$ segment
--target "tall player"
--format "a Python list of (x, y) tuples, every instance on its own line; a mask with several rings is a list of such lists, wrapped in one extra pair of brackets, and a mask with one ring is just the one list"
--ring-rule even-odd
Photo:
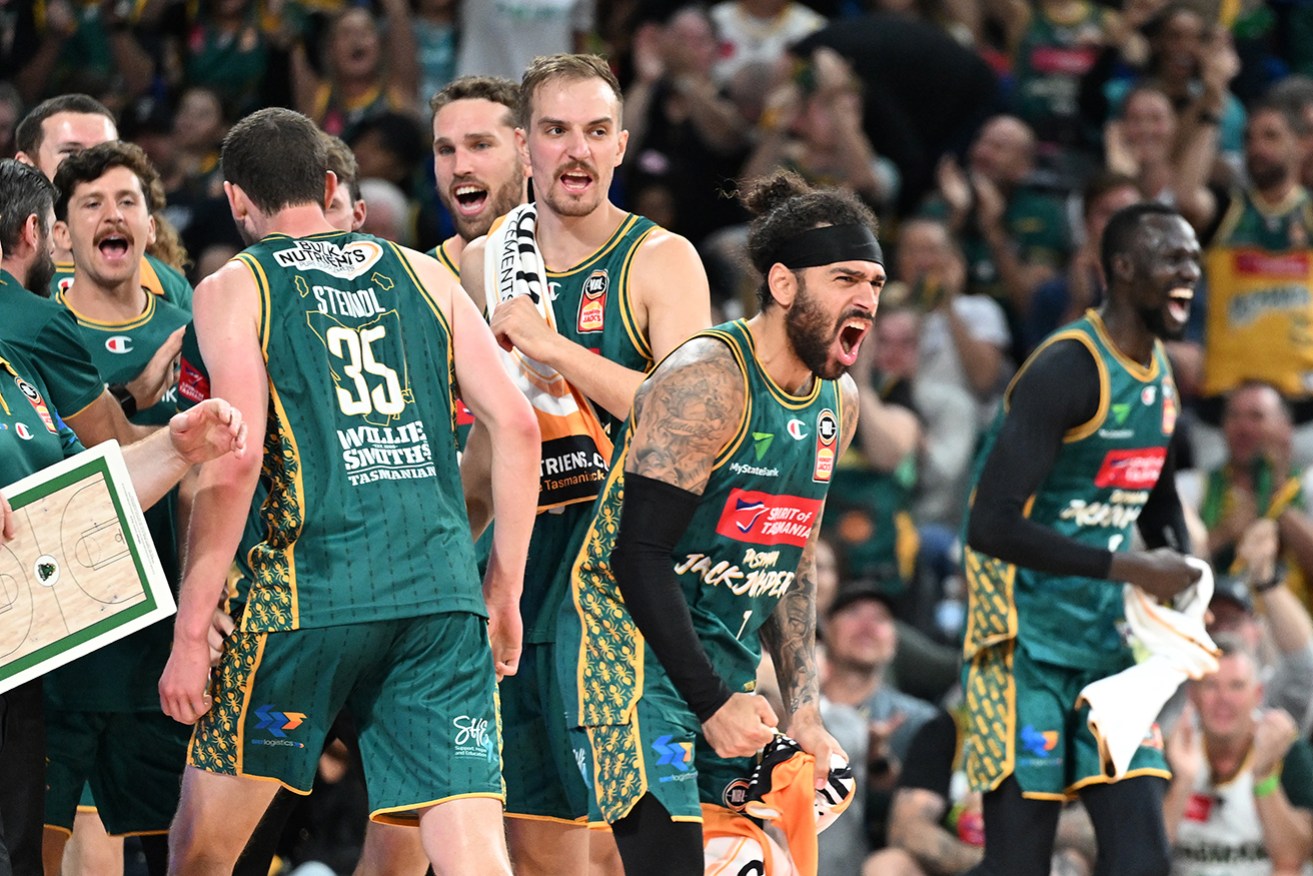
[[(1191, 227), (1171, 207), (1138, 203), (1113, 214), (1103, 234), (1101, 260), (1108, 287), (1104, 306), (1050, 336), (1023, 366), (1009, 388), (976, 486), (965, 555), (970, 600), (964, 647), (969, 725), (965, 769), (974, 789), (984, 793), (985, 859), (971, 873), (1014, 876), (1047, 874), (1061, 802), (1078, 794), (1092, 818), (1098, 841), (1097, 874), (1165, 874), (1171, 869), (1162, 813), (1169, 775), (1159, 735), (1146, 738), (1122, 779), (1110, 783), (1102, 771), (1097, 743), (1087, 725), (1088, 707), (1074, 708), (1083, 686), (1132, 665), (1133, 657), (1121, 634), (1124, 581), (1166, 600), (1187, 587), (1200, 575), (1181, 554), (1190, 547), (1169, 449), (1180, 405), (1161, 340), (1181, 337), (1200, 275), (1200, 248)], [(1132, 528), (1137, 526), (1149, 550), (1131, 550)]]
[[(442, 266), (424, 255), (366, 235), (338, 232), (323, 216), (334, 189), (319, 132), (306, 117), (281, 108), (251, 114), (228, 133), (221, 160), (234, 220), (252, 246), (202, 284), (196, 299), (197, 333), (215, 394), (232, 394), (264, 441), (264, 460), (201, 470), (172, 653), (159, 687), (164, 711), (182, 722), (197, 722), (170, 848), (170, 870), (187, 874), (227, 874), (278, 785), (308, 792), (328, 725), (345, 706), (357, 721), (373, 819), (419, 826), (422, 845), (438, 872), (510, 873), (502, 831), (495, 680), (516, 670), (520, 648), (519, 591), (533, 508), (519, 487), (537, 470), (538, 435), (529, 406), (499, 368), (491, 335)], [(451, 439), (453, 376), (494, 439), (493, 495), (499, 523), (484, 587), (479, 589)], [(229, 639), (210, 698), (207, 634), (262, 471), (270, 492), (256, 510), (266, 537), (249, 552), (253, 579), (239, 628)]]
[[(500, 303), (493, 312), (492, 327), (501, 345), (554, 368), (591, 403), (603, 424), (612, 429), (628, 414), (634, 392), (651, 366), (689, 336), (710, 324), (709, 289), (701, 263), (690, 242), (612, 204), (607, 197), (615, 169), (623, 160), (627, 138), (622, 124), (621, 89), (603, 58), (590, 55), (559, 55), (537, 58), (525, 72), (520, 89), (520, 128), (516, 135), (523, 162), (530, 166), (536, 200), (536, 244), (544, 265), (556, 330), (552, 329), (525, 295)], [(535, 524), (522, 604), (527, 633), (522, 674), (502, 685), (509, 841), (519, 874), (582, 874), (588, 861), (587, 795), (576, 757), (561, 721), (563, 706), (555, 675), (553, 646), (557, 614), (566, 597), (570, 564), (578, 551), (588, 521), (591, 495), (580, 495), (576, 503), (540, 513)], [(484, 277), (484, 240), (468, 246), (462, 260), (462, 283), (480, 307), (495, 293), (497, 277)], [(466, 456), (484, 453), (475, 432)]]
[(593, 802), (610, 823), (628, 876), (694, 876), (703, 872), (703, 819), (735, 819), (733, 791), (747, 786), (755, 755), (773, 738), (777, 717), (765, 698), (753, 693), (764, 646), (772, 656), (787, 712), (787, 732), (816, 760), (815, 787), (824, 789), (832, 756), (843, 751), (822, 725), (815, 655), (815, 549), (833, 468), (855, 433), (858, 405), (856, 384), (847, 376), (869, 331), (886, 274), (871, 212), (849, 193), (810, 190), (795, 174), (781, 172), (754, 185), (744, 201), (756, 216), (749, 233), (749, 253), (762, 277), (759, 314), (702, 332), (667, 357), (640, 388), (574, 571), (571, 605), (561, 611), (557, 661), (573, 737), (585, 740)]

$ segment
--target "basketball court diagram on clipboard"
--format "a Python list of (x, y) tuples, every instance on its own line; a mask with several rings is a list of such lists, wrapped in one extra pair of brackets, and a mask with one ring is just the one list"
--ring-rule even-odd
[(3, 489), (14, 510), (15, 538), (0, 546), (0, 693), (172, 614), (175, 606), (116, 442), (106, 442)]

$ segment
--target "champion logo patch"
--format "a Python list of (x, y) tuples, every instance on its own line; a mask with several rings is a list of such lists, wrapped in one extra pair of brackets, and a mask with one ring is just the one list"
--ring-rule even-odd
[(796, 441), (802, 440), (808, 436), (808, 431), (804, 422), (796, 418), (788, 420), (787, 428), (788, 434)]
[(105, 348), (110, 352), (116, 354), (125, 354), (130, 352), (133, 348), (133, 342), (131, 337), (124, 335), (116, 335), (108, 338), (105, 342)]
[(33, 434), (29, 428), (25, 424), (20, 422), (15, 424), (15, 430), (22, 440), (31, 440)]

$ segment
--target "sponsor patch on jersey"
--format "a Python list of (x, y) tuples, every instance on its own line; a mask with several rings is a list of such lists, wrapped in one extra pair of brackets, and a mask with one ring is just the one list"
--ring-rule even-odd
[(178, 392), (180, 396), (194, 403), (199, 403), (211, 398), (210, 384), (207, 376), (199, 369), (184, 357), (180, 360), (178, 384)]
[(472, 426), (475, 421), (475, 418), (472, 412), (465, 403), (457, 397), (456, 402), (456, 426)]
[[(19, 376), (15, 376), (15, 382), (19, 389), (35, 410), (45, 426), (52, 433), (57, 433), (57, 429), (46, 404), (36, 387)], [(30, 438), (31, 434), (23, 434), (26, 427), (19, 423), (18, 430), (20, 435), (26, 439)]]
[(1164, 381), (1162, 388), (1163, 399), (1162, 418), (1162, 434), (1167, 435), (1173, 434), (1178, 416), (1178, 407), (1175, 387), (1173, 382), (1169, 380)]
[(1156, 399), (1156, 387), (1153, 385), (1148, 385), (1143, 388), (1141, 394), (1141, 399), (1144, 405), (1152, 405)]
[(1106, 454), (1095, 479), (1095, 486), (1102, 488), (1113, 488), (1137, 490), (1148, 490), (1153, 488), (1159, 477), (1166, 458), (1166, 448), (1160, 447), (1111, 450)]
[(609, 275), (605, 269), (597, 269), (583, 283), (583, 294), (580, 299), (577, 321), (577, 331), (581, 333), (603, 331), (605, 316), (605, 308), (609, 286)]
[(788, 421), (787, 428), (788, 433), (796, 442), (805, 439), (809, 434), (805, 423), (797, 418), (793, 418)]
[(130, 336), (124, 335), (115, 335), (106, 339), (105, 344), (105, 349), (111, 353), (121, 355), (131, 352), (133, 348), (133, 340)]
[(834, 412), (828, 408), (822, 410), (818, 415), (816, 425), (816, 446), (815, 461), (812, 480), (819, 483), (829, 482), (832, 476), (837, 452), (838, 421)]
[(1211, 795), (1200, 793), (1192, 793), (1188, 801), (1184, 814), (1186, 820), (1197, 822), (1207, 822), (1211, 815), (1211, 811), (1216, 800)]
[(26, 424), (20, 422), (15, 424), (15, 430), (21, 439), (26, 440), (31, 440), (33, 434)]
[(806, 543), (821, 506), (821, 501), (790, 495), (778, 495), (757, 491), (734, 488), (727, 499), (716, 528), (717, 534), (736, 541), (760, 545), (786, 544), (801, 547)]
[(354, 240), (341, 247), (335, 241), (302, 239), (293, 241), (291, 247), (273, 253), (274, 260), (281, 267), (299, 270), (315, 270), (343, 279), (355, 279), (370, 269), (383, 255), (382, 247), (373, 240)]

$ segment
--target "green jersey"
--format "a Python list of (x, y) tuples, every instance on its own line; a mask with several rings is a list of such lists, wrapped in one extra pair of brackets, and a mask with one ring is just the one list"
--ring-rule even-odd
[(0, 340), (0, 486), (7, 485), (84, 450), (77, 438), (48, 404), (49, 392), (33, 360), (6, 340)]
[(262, 474), (270, 492), (257, 512), (264, 537), (246, 553), (253, 580), (241, 628), (253, 632), (318, 627), (461, 611), (486, 614), (468, 530), (453, 433), (453, 363), (450, 324), (399, 246), (365, 234), (330, 232), (302, 238), (273, 234), (236, 257), (255, 278), (260, 297), (258, 335), (267, 365), (270, 402)]
[[(172, 623), (157, 623), (48, 674), (45, 689), (47, 702), (54, 708), (100, 711), (155, 711), (159, 708), (157, 682), (168, 659), (172, 638)], [(98, 321), (76, 312), (61, 295), (56, 298), (76, 319), (84, 343), (103, 377), (111, 383), (126, 383), (137, 376), (174, 331), (190, 322), (190, 313), (148, 292), (145, 309), (139, 317), (125, 322), (109, 323)], [(176, 520), (177, 496), (176, 488), (143, 513), (167, 579), (176, 586), (180, 572)], [(176, 410), (176, 386), (169, 389), (157, 404), (136, 413), (130, 420), (136, 425), (164, 426)]]
[[(182, 273), (175, 268), (151, 255), (146, 253), (141, 262), (140, 284), (149, 292), (190, 313), (192, 306), (193, 289)], [(65, 292), (73, 282), (74, 266), (73, 262), (61, 262), (56, 264), (56, 271), (51, 281), (50, 292), (52, 297)]]
[[(642, 373), (651, 369), (653, 361), (650, 345), (637, 327), (630, 300), (629, 270), (639, 246), (659, 226), (645, 218), (629, 213), (599, 250), (567, 270), (546, 272), (557, 330), (561, 335), (611, 361)], [(525, 642), (542, 643), (554, 641), (558, 613), (569, 588), (569, 564), (577, 554), (586, 525), (589, 502), (539, 513), (530, 546), (521, 611), (525, 624)], [(602, 408), (594, 406), (602, 424), (613, 437), (621, 423)], [(545, 447), (543, 465), (546, 472), (559, 461)]]
[[(736, 320), (698, 334), (726, 343), (742, 372), (747, 398), (735, 435), (717, 455), (710, 477), (688, 528), (672, 552), (671, 561), (700, 640), (719, 674), (735, 692), (753, 689), (761, 651), (758, 632), (792, 584), (806, 544), (818, 520), (840, 446), (839, 428), (843, 415), (839, 384), (817, 379), (806, 396), (792, 396), (773, 382), (759, 361), (747, 324)], [(590, 726), (627, 723), (648, 676), (660, 669), (625, 607), (609, 563), (618, 529), (631, 422), (613, 460), (611, 470), (574, 569), (573, 592), (576, 615), (562, 626), (579, 639), (560, 645), (578, 648), (577, 690), (565, 699), (569, 718), (575, 725)]]
[[(1022, 370), (1051, 343), (1070, 340), (1083, 344), (1094, 358), (1100, 378), (1100, 403), (1093, 419), (1068, 431), (1052, 469), (1026, 506), (1027, 517), (1071, 539), (1115, 551), (1130, 549), (1134, 525), (1159, 478), (1177, 418), (1179, 402), (1163, 346), (1157, 343), (1148, 369), (1122, 355), (1108, 337), (1100, 317), (1093, 312), (1055, 333), (1032, 355)], [(1124, 667), (1127, 649), (1120, 632), (1124, 617), (1122, 589), (1104, 580), (1046, 574), (1013, 565), (967, 548), (964, 553), (970, 600), (965, 646), (968, 659), (987, 646), (1014, 639), (1036, 660), (1079, 669), (1112, 670)], [(988, 456), (1006, 412), (1001, 412), (982, 449), (981, 460)]]
[(56, 302), (32, 293), (7, 272), (0, 271), (0, 302), (6, 317), (0, 327), (0, 339), (23, 357), (46, 389), (46, 397), (55, 410), (63, 417), (74, 416), (96, 401), (105, 390), (105, 382), (87, 350), (76, 322), (70, 313)]

